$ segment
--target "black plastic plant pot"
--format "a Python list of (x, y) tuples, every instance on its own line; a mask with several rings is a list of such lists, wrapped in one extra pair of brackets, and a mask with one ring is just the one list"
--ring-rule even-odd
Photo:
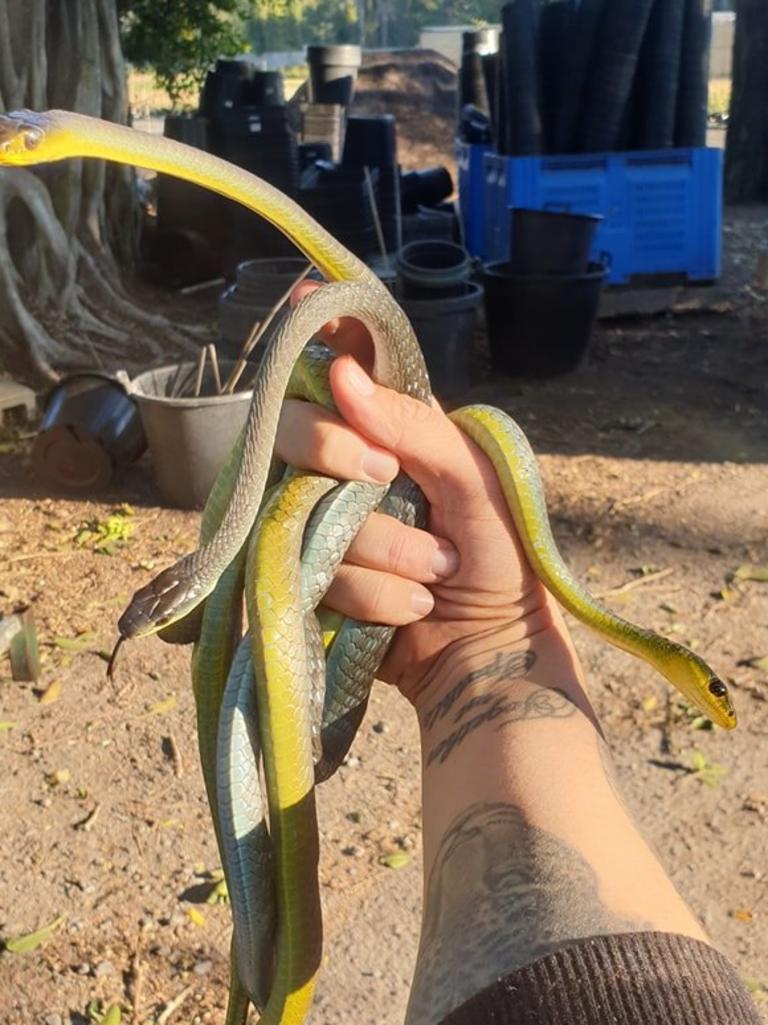
[(401, 175), (400, 182), (401, 205), (403, 213), (413, 212), (420, 206), (433, 206), (448, 198), (453, 190), (453, 183), (450, 173), (447, 168), (440, 166), (430, 168), (420, 171), (413, 171)]
[(464, 295), (472, 268), (470, 256), (462, 246), (446, 240), (432, 239), (412, 242), (404, 246), (397, 255), (396, 268), (402, 296), (407, 299), (438, 298)]
[(485, 313), (492, 367), (499, 373), (514, 376), (552, 376), (577, 369), (588, 349), (606, 270), (603, 264), (590, 264), (587, 273), (575, 275), (517, 275), (508, 262), (488, 264), (484, 267), (482, 277), (485, 293)]
[(270, 306), (275, 303), (288, 287), (305, 269), (307, 261), (301, 257), (284, 257), (286, 258), (251, 259), (238, 264), (236, 275), (238, 291), (247, 294), (249, 300), (257, 304)]
[(164, 121), (164, 136), (171, 139), (193, 146), (202, 150), (208, 150), (208, 139), (209, 121), (207, 117), (180, 115), (168, 115)]
[(587, 272), (590, 253), (597, 228), (602, 219), (602, 215), (580, 214), (560, 211), (513, 208), (511, 212), (510, 265), (515, 274), (583, 274)]
[(338, 104), (347, 107), (351, 104), (358, 72), (362, 60), (361, 47), (354, 45), (335, 45), (329, 46), (309, 45), (306, 53), (309, 70), (309, 82), (310, 102), (317, 103)]
[(438, 398), (444, 400), (452, 399), (465, 390), (468, 384), (473, 338), (479, 309), (483, 300), (483, 287), (469, 281), (464, 285), (461, 293), (457, 296), (429, 299), (403, 299), (402, 306), (412, 324), (426, 361), (432, 388)]
[(147, 444), (136, 403), (123, 382), (106, 374), (94, 372), (72, 374), (57, 384), (49, 394), (43, 418), (32, 448), (32, 467), (36, 477), (52, 486), (75, 492), (91, 493), (108, 487), (116, 468), (129, 464), (141, 455)]
[(361, 167), (396, 168), (397, 164), (395, 119), (393, 115), (384, 114), (375, 116), (359, 116), (349, 117), (346, 122), (346, 132), (342, 164), (351, 167)]
[(259, 107), (281, 107), (285, 105), (284, 84), (282, 72), (276, 70), (268, 71), (256, 70), (252, 78), (246, 85), (244, 89), (244, 96), (247, 103)]

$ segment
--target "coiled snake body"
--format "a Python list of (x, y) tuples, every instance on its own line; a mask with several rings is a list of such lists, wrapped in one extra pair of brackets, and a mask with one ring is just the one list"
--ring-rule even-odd
[[(146, 167), (206, 186), (267, 217), (306, 255), (331, 283), (307, 296), (285, 319), (263, 358), (246, 426), (212, 492), (203, 517), (200, 547), (139, 590), (118, 623), (122, 637), (141, 637), (183, 619), (206, 600), (192, 664), (202, 766), (217, 837), (232, 898), (235, 923), (228, 1023), (244, 1022), (249, 1001), (262, 1010), (263, 1022), (299, 1025), (307, 1014), (321, 957), (322, 931), (317, 873), (317, 832), (313, 785), (333, 771), (345, 753), (364, 710), (371, 681), (391, 639), (391, 629), (352, 623), (335, 624), (328, 659), (333, 668), (325, 687), (322, 634), (314, 610), (357, 527), (382, 500), (382, 489), (289, 472), (279, 485), (269, 474), (280, 408), (294, 366), (306, 344), (329, 320), (346, 315), (361, 320), (372, 335), (375, 353), (373, 375), (378, 382), (427, 402), (430, 382), (408, 319), (373, 273), (287, 197), (257, 177), (201, 151), (168, 140), (70, 112), (21, 112), (0, 116), (0, 164), (21, 166), (76, 157), (95, 157)], [(648, 661), (717, 725), (732, 729), (737, 720), (725, 686), (699, 656), (672, 641), (623, 620), (599, 604), (568, 571), (553, 541), (535, 458), (521, 430), (506, 414), (483, 405), (451, 413), (452, 420), (483, 449), (494, 465), (527, 556), (536, 574), (562, 605), (608, 641)], [(412, 485), (400, 478), (389, 500), (410, 523), (423, 522), (424, 511)], [(343, 540), (330, 543), (323, 527), (334, 516), (347, 526)], [(244, 590), (250, 629), (243, 641), (236, 633)], [(268, 808), (262, 806), (259, 760), (263, 759)]]

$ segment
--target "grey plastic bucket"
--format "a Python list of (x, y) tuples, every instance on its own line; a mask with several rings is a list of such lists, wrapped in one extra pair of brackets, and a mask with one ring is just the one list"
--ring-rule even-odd
[[(171, 398), (168, 393), (173, 384), (194, 378), (196, 365), (193, 361), (146, 371), (132, 381), (131, 389), (136, 398), (153, 463), (156, 482), (165, 501), (180, 508), (201, 508), (205, 503), (217, 475), (233, 446), (246, 419), (253, 390), (236, 391), (233, 395), (215, 395), (211, 369), (206, 369), (200, 398)], [(220, 361), (221, 378), (224, 382), (234, 366), (234, 361)], [(241, 381), (244, 389), (252, 373), (246, 372)]]

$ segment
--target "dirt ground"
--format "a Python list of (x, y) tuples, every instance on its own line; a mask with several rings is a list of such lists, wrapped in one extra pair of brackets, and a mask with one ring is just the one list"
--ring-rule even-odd
[[(768, 354), (764, 295), (749, 287), (755, 245), (766, 238), (768, 210), (743, 213), (729, 223), (729, 271), (736, 309), (728, 313), (601, 324), (586, 367), (569, 376), (533, 383), (494, 376), (479, 339), (474, 381), (461, 398), (503, 405), (521, 421), (540, 457), (557, 539), (577, 574), (622, 614), (693, 644), (731, 681), (741, 721), (736, 733), (703, 730), (645, 665), (605, 646), (576, 624), (573, 629), (629, 800), (676, 883), (766, 1009), (768, 1004), (768, 911), (765, 849), (768, 812), (768, 672), (748, 663), (768, 653), (768, 583), (734, 577), (739, 566), (768, 564), (766, 389)], [(220, 1022), (225, 998), (229, 915), (226, 904), (208, 904), (218, 864), (196, 757), (188, 652), (151, 639), (126, 649), (115, 684), (105, 679), (105, 655), (115, 636), (115, 618), (130, 595), (151, 573), (194, 545), (198, 516), (161, 507), (145, 458), (108, 492), (86, 501), (52, 496), (28, 477), (29, 441), (8, 435), (0, 448), (0, 602), (6, 611), (22, 601), (35, 608), (45, 670), (38, 686), (11, 682), (7, 663), (0, 664), (0, 776), (3, 781), (3, 827), (0, 836), (0, 935), (8, 940), (64, 917), (50, 939), (30, 953), (0, 953), (0, 1018), (8, 1025), (84, 1025), (99, 1007), (119, 1000), (131, 1022)], [(348, 762), (319, 792), (327, 953), (312, 1021), (318, 1025), (393, 1025), (402, 1019), (416, 944), (420, 902), (420, 849), (417, 733), (408, 707), (380, 685)], [(99, 552), (96, 526), (125, 503), (117, 524), (131, 536)], [(395, 850), (411, 857), (396, 871), (383, 862)]]
[[(586, 366), (564, 378), (536, 381), (508, 380), (492, 373), (481, 331), (464, 401), (487, 401), (510, 410), (525, 428), (540, 458), (557, 540), (575, 572), (621, 614), (691, 644), (729, 679), (741, 719), (735, 734), (707, 730), (646, 666), (602, 644), (576, 623), (572, 627), (629, 802), (678, 886), (751, 989), (768, 1022), (768, 754), (768, 662), (750, 664), (768, 654), (768, 582), (742, 578), (739, 567), (768, 565), (767, 294), (752, 287), (757, 250), (768, 246), (768, 208), (730, 213), (726, 228), (728, 303), (705, 315), (626, 319), (599, 325)], [(188, 651), (150, 639), (125, 648), (114, 684), (104, 676), (118, 615), (135, 589), (196, 543), (198, 515), (162, 507), (146, 456), (106, 493), (84, 500), (52, 495), (28, 475), (30, 439), (11, 431), (0, 436), (0, 612), (31, 603), (42, 643), (43, 675), (38, 685), (15, 683), (0, 659), (0, 939), (13, 939), (61, 919), (51, 937), (29, 953), (0, 952), (0, 1021), (6, 1025), (88, 1025), (112, 1002), (119, 1002), (130, 1025), (221, 1023), (225, 1005), (230, 913), (227, 904), (211, 902), (219, 868), (196, 752)], [(381, 684), (346, 765), (319, 790), (326, 956), (311, 1021), (315, 1025), (393, 1025), (402, 1021), (418, 937), (421, 892), (418, 738), (411, 711)], [(422, 104), (410, 120), (401, 99), (401, 159), (407, 167), (443, 162), (452, 113), (442, 68), (424, 75)], [(378, 110), (381, 92), (408, 97), (395, 73), (383, 62), (360, 77), (359, 109)], [(215, 299), (202, 295), (174, 301), (171, 313), (197, 325), (215, 320)], [(433, 139), (424, 136), (426, 107), (443, 119)], [(409, 855), (402, 868), (388, 868), (387, 854)]]

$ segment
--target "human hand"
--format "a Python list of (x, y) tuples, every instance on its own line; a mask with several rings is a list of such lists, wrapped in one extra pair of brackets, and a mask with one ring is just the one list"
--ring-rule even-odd
[[(401, 468), (422, 488), (430, 507), (427, 531), (404, 526), (389, 516), (374, 514), (359, 533), (323, 603), (351, 617), (401, 626), (379, 675), (397, 686), (415, 704), (436, 660), (449, 646), (466, 644), (503, 631), (506, 643), (524, 645), (527, 637), (551, 625), (551, 611), (545, 593), (525, 559), (495, 473), (487, 457), (448, 418), (436, 404), (429, 406), (375, 384), (361, 367), (371, 364), (371, 342), (360, 322), (345, 320), (328, 325), (323, 338), (340, 354), (330, 369), (331, 385), (340, 416), (306, 403), (287, 401), (277, 436), (277, 453), (290, 465), (344, 479), (391, 481)], [(294, 302), (317, 284), (304, 283), (294, 292)]]

